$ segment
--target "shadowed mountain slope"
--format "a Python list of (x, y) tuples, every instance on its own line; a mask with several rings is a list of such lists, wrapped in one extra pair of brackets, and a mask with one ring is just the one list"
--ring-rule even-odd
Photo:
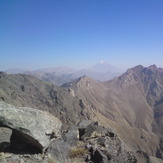
[(45, 82), (38, 79), (32, 76), (28, 75), (19, 74), (15, 75), (8, 75), (2, 72), (0, 74), (0, 100), (13, 105), (23, 107), (23, 106), (36, 108), (42, 110), (46, 110), (48, 111), (59, 118), (65, 124), (75, 123), (80, 120), (80, 115), (82, 111), (82, 109), (79, 104), (79, 100), (77, 97), (73, 97), (71, 93), (67, 90)]

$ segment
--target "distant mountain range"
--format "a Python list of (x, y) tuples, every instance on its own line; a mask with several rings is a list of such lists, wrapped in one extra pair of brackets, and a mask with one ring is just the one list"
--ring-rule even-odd
[(35, 70), (31, 71), (27, 71), (16, 68), (14, 69), (10, 69), (6, 71), (9, 74), (16, 74), (21, 73), (26, 74), (30, 74), (36, 77), (45, 81), (53, 83), (57, 85), (61, 85), (68, 82), (75, 80), (75, 79), (80, 77), (86, 75), (90, 77), (95, 80), (102, 81), (106, 81), (111, 79), (119, 75), (123, 72), (123, 70), (113, 66), (108, 63), (104, 61), (100, 61), (100, 62), (91, 67), (91, 68), (79, 70), (71, 69), (73, 68), (64, 67), (48, 68)]

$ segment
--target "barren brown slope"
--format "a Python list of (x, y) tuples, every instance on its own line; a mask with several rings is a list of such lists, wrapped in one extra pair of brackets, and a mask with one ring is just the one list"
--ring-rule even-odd
[(80, 116), (83, 110), (80, 106), (80, 102), (78, 98), (77, 97), (73, 97), (66, 89), (55, 86), (55, 85), (44, 82), (36, 78), (29, 75), (18, 74), (16, 75), (8, 75), (2, 72), (0, 74), (0, 100), (10, 104), (13, 104), (15, 106), (28, 107), (35, 108), (48, 111), (59, 118), (65, 125), (67, 125), (71, 123), (75, 123), (80, 120), (81, 116)]
[(163, 136), (153, 132), (157, 125), (157, 131), (161, 133), (162, 123), (162, 118), (159, 114), (159, 119), (154, 116), (154, 110), (162, 110), (162, 108), (156, 109), (155, 106), (161, 97), (163, 90), (162, 69), (157, 69), (157, 67), (153, 66), (146, 68), (142, 66), (136, 66), (125, 73), (121, 76), (110, 81), (106, 82), (100, 82), (94, 81), (87, 77), (85, 77), (63, 86), (67, 86), (74, 90), (75, 94), (82, 99), (86, 109), (90, 114), (92, 119), (100, 122), (104, 125), (114, 127), (121, 136), (130, 147), (131, 148), (137, 151), (142, 150), (150, 155), (156, 156), (156, 152), (159, 147), (159, 136)]

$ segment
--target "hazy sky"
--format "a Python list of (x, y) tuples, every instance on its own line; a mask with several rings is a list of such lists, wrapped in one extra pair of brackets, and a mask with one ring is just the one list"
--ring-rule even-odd
[(4, 70), (10, 68), (17, 67), (25, 69), (34, 69), (38, 68), (62, 66), (63, 65), (75, 68), (87, 67), (91, 66), (100, 60), (104, 60), (115, 66), (124, 67), (130, 67), (139, 64), (146, 65), (155, 64), (163, 67), (163, 0), (0, 0), (0, 70)]

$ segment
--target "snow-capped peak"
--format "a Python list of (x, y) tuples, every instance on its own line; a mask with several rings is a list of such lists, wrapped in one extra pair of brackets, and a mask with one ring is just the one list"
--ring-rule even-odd
[(104, 60), (101, 60), (100, 63), (103, 64), (104, 62)]

